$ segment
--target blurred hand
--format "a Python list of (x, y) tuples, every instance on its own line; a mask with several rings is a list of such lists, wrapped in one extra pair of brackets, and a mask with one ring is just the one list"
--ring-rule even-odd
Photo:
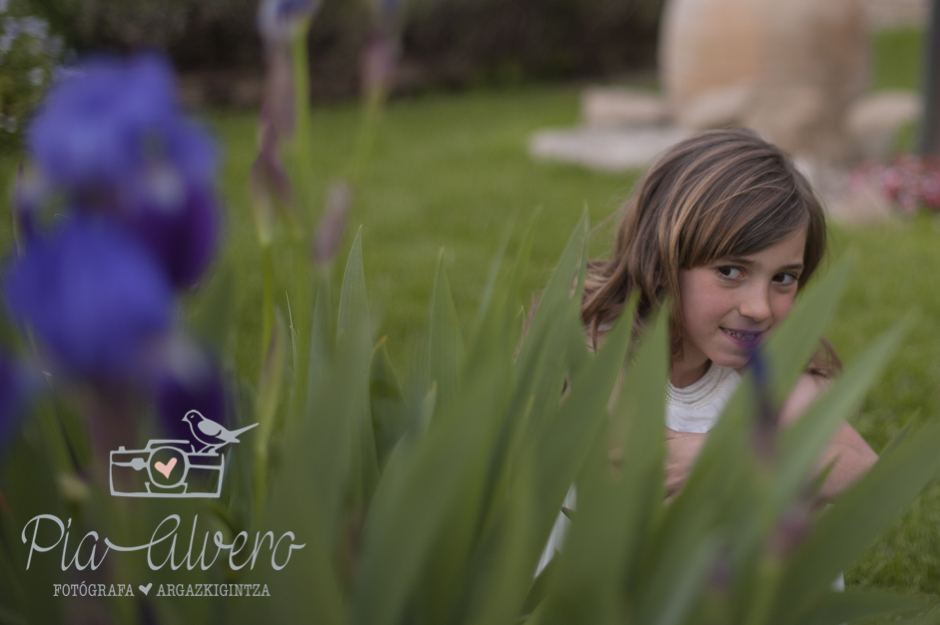
[(671, 501), (676, 496), (683, 486), (694, 463), (706, 439), (707, 434), (679, 432), (666, 428), (666, 445), (665, 484), (667, 501)]

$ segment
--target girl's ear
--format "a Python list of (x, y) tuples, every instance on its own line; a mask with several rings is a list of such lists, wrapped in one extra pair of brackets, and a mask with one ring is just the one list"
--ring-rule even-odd
[(820, 343), (813, 355), (807, 367), (806, 373), (818, 377), (825, 379), (832, 379), (843, 371), (843, 363), (832, 346), (827, 339), (820, 337)]

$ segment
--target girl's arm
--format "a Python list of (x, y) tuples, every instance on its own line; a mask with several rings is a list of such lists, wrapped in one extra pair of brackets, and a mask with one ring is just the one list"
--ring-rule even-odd
[[(821, 503), (830, 500), (867, 472), (878, 459), (877, 455), (851, 425), (843, 420), (817, 462), (817, 471), (836, 461), (819, 493)], [(675, 495), (682, 487), (708, 434), (681, 433), (666, 428), (666, 489), (668, 497)], [(803, 374), (799, 380), (781, 410), (780, 417), (781, 426), (785, 427), (796, 421), (822, 392), (828, 387), (829, 381), (818, 376)]]
[(707, 434), (678, 432), (666, 427), (666, 441), (665, 488), (668, 502), (674, 497), (683, 486), (700, 451), (706, 440)]
[[(824, 502), (830, 500), (843, 491), (868, 471), (877, 460), (878, 456), (850, 424), (843, 420), (817, 462), (817, 470), (820, 471), (835, 460), (835, 463), (820, 491), (819, 498)], [(782, 426), (786, 427), (801, 417), (812, 403), (829, 386), (830, 381), (822, 377), (803, 373), (781, 410), (780, 418)]]

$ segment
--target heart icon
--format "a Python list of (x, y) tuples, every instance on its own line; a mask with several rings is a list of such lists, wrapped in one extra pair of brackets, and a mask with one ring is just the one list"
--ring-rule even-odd
[[(138, 586), (139, 590), (145, 595), (148, 595), (149, 591), (152, 587), (152, 583), (148, 583), (146, 586), (142, 585)], [(174, 463), (175, 461), (175, 457), (174, 459)]]
[(165, 478), (169, 479), (170, 474), (177, 463), (177, 458), (173, 457), (175, 458), (171, 458), (169, 462), (165, 464), (159, 461), (156, 462), (154, 466)]

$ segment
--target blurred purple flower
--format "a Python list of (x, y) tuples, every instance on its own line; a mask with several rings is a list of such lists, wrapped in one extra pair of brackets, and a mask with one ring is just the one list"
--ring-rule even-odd
[(733, 554), (730, 545), (723, 545), (721, 550), (717, 553), (711, 567), (708, 577), (708, 585), (709, 589), (722, 595), (726, 594), (733, 588), (734, 576), (735, 571), (734, 567)]
[(265, 142), (266, 129), (270, 127), (275, 133), (274, 142), (281, 137), (289, 138), (294, 135), (295, 127), (295, 88), (293, 72), (293, 65), (289, 49), (281, 47), (275, 47), (268, 50), (266, 54), (266, 70), (262, 110), (260, 117), (262, 137), (261, 142)]
[(759, 348), (751, 353), (748, 364), (754, 376), (755, 384), (762, 396), (766, 391), (769, 381), (768, 377), (767, 364)]
[(282, 46), (288, 43), (296, 36), (302, 32), (304, 23), (307, 19), (311, 18), (320, 6), (320, 0), (262, 0), (259, 5), (258, 16), (258, 29), (265, 43), (270, 46)]
[(218, 213), (214, 196), (208, 187), (197, 185), (184, 186), (183, 182), (175, 178), (173, 170), (148, 172), (148, 179), (138, 187), (143, 190), (138, 205), (141, 209), (134, 212), (126, 221), (127, 226), (149, 249), (163, 268), (174, 287), (189, 287), (197, 282), (211, 262), (219, 234)]
[[(268, 110), (266, 106), (261, 113), (261, 143), (258, 155), (250, 171), (249, 184), (259, 229), (264, 232), (269, 232), (275, 208), (288, 211), (292, 208), (294, 197), (289, 177), (282, 163), (279, 151), (280, 143), (279, 132), (274, 122), (268, 114)], [(285, 211), (285, 215), (289, 220), (293, 216)]]
[(351, 190), (345, 182), (333, 183), (329, 190), (324, 211), (321, 217), (313, 247), (313, 259), (319, 264), (323, 265), (329, 263), (336, 254), (345, 232), (347, 218), (352, 200)]
[(176, 120), (177, 108), (173, 96), (172, 73), (158, 57), (143, 56), (124, 63), (111, 59), (96, 59), (77, 69), (75, 74), (56, 85), (47, 97), (30, 129), (28, 143), (31, 154), (51, 179), (69, 188), (83, 188), (112, 184), (131, 175), (144, 164), (147, 157), (142, 144), (150, 133), (158, 136), (168, 123)]
[(190, 427), (183, 420), (184, 415), (191, 410), (197, 410), (205, 417), (227, 426), (224, 386), (219, 372), (209, 357), (193, 346), (177, 342), (171, 351), (166, 368), (159, 380), (156, 394), (157, 406), (163, 427), (168, 436), (175, 440), (190, 440)]
[(766, 360), (760, 347), (751, 354), (748, 365), (752, 372), (757, 400), (757, 418), (754, 431), (754, 443), (756, 456), (762, 461), (769, 462), (773, 459), (780, 412), (775, 408), (770, 387), (770, 378)]
[(171, 323), (172, 291), (164, 275), (147, 252), (125, 231), (104, 220), (77, 216), (71, 218), (58, 230), (45, 237), (36, 239), (7, 270), (3, 286), (6, 302), (15, 319), (31, 328), (54, 366), (69, 375), (101, 380), (132, 380), (143, 374), (148, 348), (165, 334)]
[(771, 556), (781, 560), (790, 556), (803, 544), (811, 529), (818, 502), (816, 490), (807, 486), (801, 493), (798, 499), (785, 510), (777, 520), (777, 524), (772, 534), (768, 545)]
[(106, 57), (87, 63), (52, 89), (28, 131), (28, 148), (41, 173), (52, 188), (64, 192), (71, 204), (86, 212), (110, 214), (131, 230), (164, 266), (173, 285), (182, 288), (193, 285), (207, 267), (216, 244), (218, 229), (213, 184), (217, 159), (215, 147), (208, 134), (183, 119), (176, 99), (172, 69), (158, 56), (142, 55), (123, 61)]
[(368, 96), (385, 95), (395, 75), (398, 53), (397, 44), (389, 29), (379, 28), (371, 34), (367, 41), (363, 54), (361, 76), (363, 93)]

